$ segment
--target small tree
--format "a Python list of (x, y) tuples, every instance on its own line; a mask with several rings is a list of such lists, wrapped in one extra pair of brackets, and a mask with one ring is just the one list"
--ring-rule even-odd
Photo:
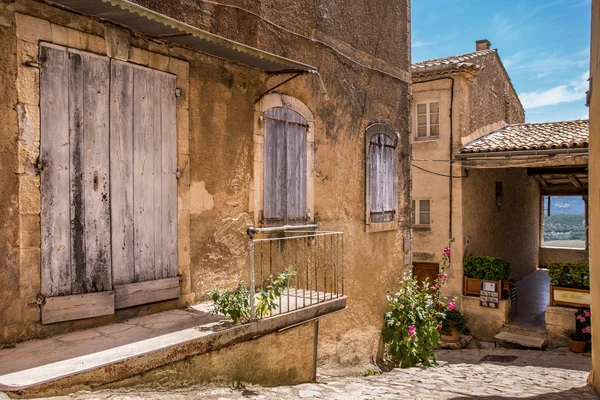
[[(388, 354), (403, 367), (410, 367), (421, 363), (427, 366), (431, 366), (430, 357), (434, 365), (438, 364), (433, 350), (440, 344), (440, 330), (442, 326), (439, 322), (445, 318), (444, 310), (445, 303), (441, 303), (441, 289), (447, 284), (447, 276), (446, 272), (450, 264), (451, 247), (449, 242), (447, 247), (443, 251), (442, 263), (437, 278), (431, 283), (427, 280), (421, 284), (412, 275), (412, 266), (405, 272), (403, 286), (394, 294), (387, 294), (390, 309), (384, 316), (385, 325), (382, 334), (382, 338), (387, 347)], [(453, 308), (454, 304), (450, 302), (448, 305)]]

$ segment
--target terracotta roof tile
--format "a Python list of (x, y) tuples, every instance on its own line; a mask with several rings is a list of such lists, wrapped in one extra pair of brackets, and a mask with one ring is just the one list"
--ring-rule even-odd
[(473, 63), (478, 58), (487, 55), (495, 53), (496, 49), (488, 49), (460, 55), (441, 58), (414, 63), (410, 66), (413, 73), (424, 72), (433, 69), (437, 69), (445, 67), (451, 68), (456, 67), (456, 64), (465, 63)]
[(589, 120), (575, 120), (568, 121), (541, 123), (528, 123), (509, 125), (466, 144), (461, 153), (479, 153), (505, 151), (538, 150), (568, 148), (583, 148), (588, 147), (589, 141)]

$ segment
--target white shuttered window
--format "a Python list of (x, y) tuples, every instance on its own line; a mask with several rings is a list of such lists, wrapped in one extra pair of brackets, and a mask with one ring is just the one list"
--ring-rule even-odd
[(417, 139), (432, 137), (436, 138), (439, 137), (439, 102), (435, 101), (436, 102), (430, 102), (418, 103), (416, 107), (417, 115)]

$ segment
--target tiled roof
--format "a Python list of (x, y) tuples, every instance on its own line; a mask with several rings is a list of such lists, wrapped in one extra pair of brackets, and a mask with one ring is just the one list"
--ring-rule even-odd
[(495, 53), (496, 49), (489, 49), (487, 50), (481, 50), (471, 53), (435, 59), (414, 63), (411, 66), (411, 71), (414, 73), (424, 72), (435, 69), (435, 70), (446, 67), (451, 68), (456, 68), (458, 64), (469, 63), (473, 64), (477, 58), (487, 55)]
[(541, 123), (528, 123), (509, 125), (466, 144), (461, 153), (480, 153), (504, 151), (539, 150), (569, 148), (584, 148), (588, 147), (589, 141), (589, 120), (575, 120), (568, 121)]

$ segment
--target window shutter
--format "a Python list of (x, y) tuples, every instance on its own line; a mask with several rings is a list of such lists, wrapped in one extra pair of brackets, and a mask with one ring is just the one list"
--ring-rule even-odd
[(308, 126), (306, 120), (295, 111), (281, 107), (276, 107), (268, 110), (264, 113), (265, 121), (264, 168), (264, 202), (263, 215), (265, 224), (270, 225), (298, 224), (306, 222), (306, 180), (307, 156), (306, 143)]
[(306, 178), (307, 166), (306, 151), (307, 127), (306, 122), (302, 116), (292, 110), (286, 109), (286, 128), (287, 150), (286, 154), (287, 164), (287, 223), (291, 224), (298, 223), (304, 223), (306, 220), (306, 191), (307, 185)]
[(369, 147), (370, 167), (370, 180), (371, 208), (370, 210), (371, 222), (387, 222), (392, 221), (395, 217), (397, 201), (397, 192), (396, 173), (397, 169), (395, 153), (396, 149), (393, 140), (386, 134), (381, 133), (372, 136)]

